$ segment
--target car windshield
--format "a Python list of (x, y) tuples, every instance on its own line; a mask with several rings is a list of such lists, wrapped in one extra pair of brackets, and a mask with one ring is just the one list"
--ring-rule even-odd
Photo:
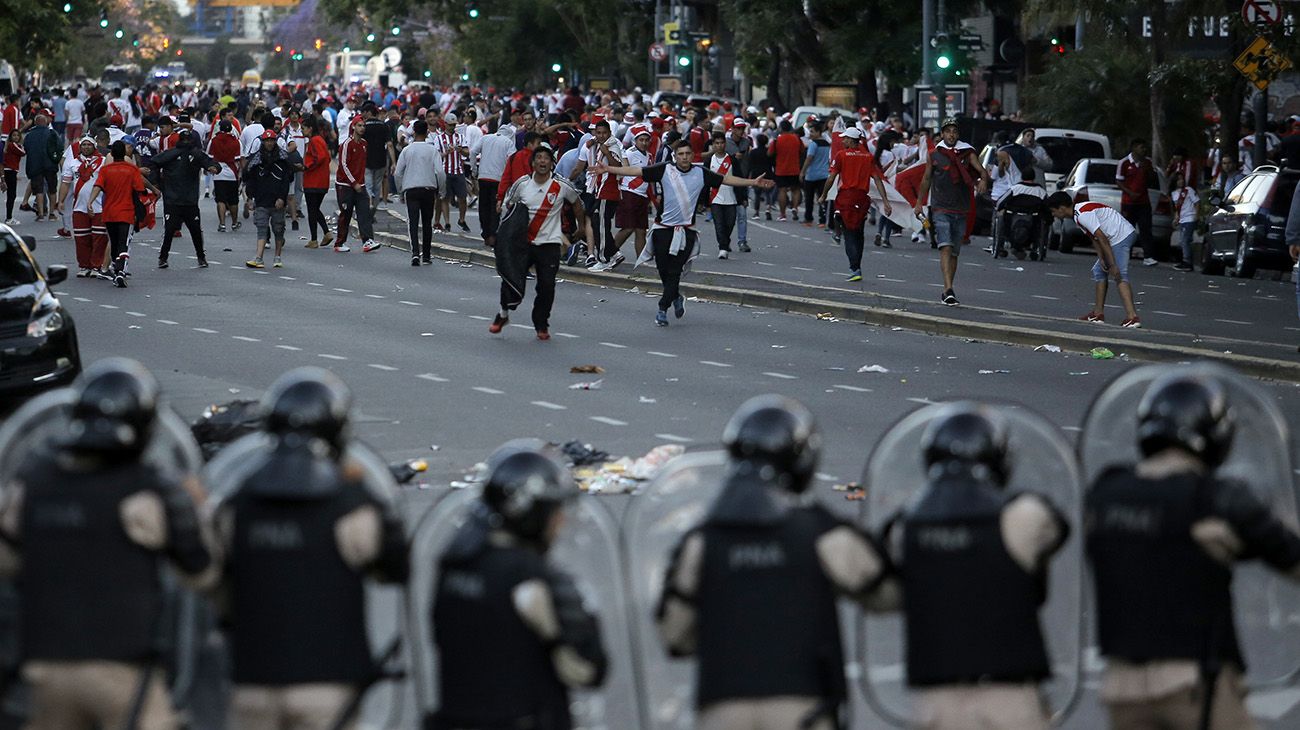
[(1084, 183), (1116, 185), (1116, 173), (1117, 165), (1109, 163), (1098, 163), (1094, 162), (1088, 164), (1086, 170), (1086, 179)]
[(1105, 157), (1106, 153), (1100, 142), (1078, 138), (1052, 137), (1043, 137), (1036, 140), (1045, 150), (1053, 162), (1051, 173), (1066, 175), (1080, 159)]
[(0, 232), (0, 289), (21, 285), (35, 283), (37, 279), (37, 274), (20, 242), (13, 234), (6, 232)]

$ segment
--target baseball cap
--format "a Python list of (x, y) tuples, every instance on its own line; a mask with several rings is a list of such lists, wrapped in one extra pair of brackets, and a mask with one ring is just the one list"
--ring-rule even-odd
[(958, 122), (956, 117), (947, 117), (942, 120), (940, 127), (942, 129), (951, 126), (958, 127)]
[(857, 110), (857, 114), (860, 116), (870, 114), (869, 110), (865, 107), (859, 107)]
[(634, 138), (643, 135), (651, 135), (651, 130), (649, 126), (643, 123), (639, 123), (632, 126), (629, 131), (631, 132)]
[(268, 129), (260, 135), (260, 139), (265, 140), (275, 140), (277, 137), (276, 133), (272, 130)]
[(749, 123), (743, 119), (737, 118), (732, 123), (733, 128), (745, 128), (749, 127)]
[(849, 127), (842, 132), (840, 136), (851, 139), (861, 139), (863, 135), (862, 131), (857, 127)]

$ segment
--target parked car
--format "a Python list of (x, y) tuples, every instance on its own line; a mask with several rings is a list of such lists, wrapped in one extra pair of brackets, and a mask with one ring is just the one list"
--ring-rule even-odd
[(852, 125), (857, 119), (857, 115), (854, 111), (840, 107), (818, 106), (801, 106), (794, 109), (792, 113), (792, 126), (797, 129), (802, 126), (809, 116), (815, 115), (822, 120), (828, 119), (832, 112), (836, 112), (847, 120), (846, 124)]
[(1280, 170), (1275, 165), (1258, 166), (1221, 199), (1216, 195), (1210, 197), (1217, 209), (1210, 215), (1202, 253), (1202, 272), (1209, 275), (1228, 273), (1236, 277), (1251, 278), (1257, 269), (1288, 270), (1293, 266), (1284, 238), (1286, 222), (1300, 171), (1290, 169)]
[[(1091, 201), (1104, 204), (1117, 210), (1121, 209), (1122, 193), (1115, 180), (1119, 160), (1086, 158), (1077, 161), (1074, 167), (1058, 184), (1058, 188), (1070, 194), (1075, 203)], [(1156, 175), (1148, 178), (1147, 184), (1152, 210), (1151, 236), (1155, 239), (1168, 240), (1173, 230), (1173, 214), (1171, 200), (1167, 192), (1168, 183), (1165, 173), (1154, 167)], [(1076, 245), (1088, 245), (1087, 236), (1077, 226), (1072, 217), (1054, 222), (1051, 239), (1062, 253), (1070, 253)]]
[(0, 405), (7, 407), (15, 405), (23, 398), (45, 389), (67, 384), (80, 373), (81, 363), (74, 322), (50, 288), (65, 280), (68, 272), (66, 266), (51, 266), (42, 272), (32, 254), (36, 244), (33, 236), (18, 237), (7, 225), (0, 225)]
[[(1110, 146), (1108, 138), (1100, 134), (1078, 130), (1054, 128), (1037, 128), (1030, 125), (1001, 123), (995, 127), (983, 128), (972, 123), (962, 125), (963, 131), (968, 128), (974, 136), (982, 133), (983, 137), (970, 137), (985, 143), (980, 153), (981, 164), (988, 170), (996, 163), (994, 156), (998, 146), (989, 139), (994, 132), (1005, 131), (1013, 132), (1013, 140), (1026, 128), (1034, 128), (1036, 141), (1048, 155), (1052, 163), (1050, 169), (1040, 174), (1038, 182), (1049, 190), (1061, 189), (1061, 180), (1074, 169), (1079, 160), (1087, 158), (1110, 159)], [(989, 232), (994, 206), (989, 193), (976, 196), (976, 233)], [(1059, 240), (1060, 223), (1053, 225), (1053, 241)]]

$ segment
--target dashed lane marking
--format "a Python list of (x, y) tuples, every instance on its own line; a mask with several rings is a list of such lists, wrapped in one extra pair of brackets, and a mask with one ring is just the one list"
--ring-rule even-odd
[(473, 386), (472, 390), (482, 393), (492, 395), (503, 395), (504, 391), (487, 387), (481, 386)]
[(398, 370), (398, 368), (382, 364), (372, 363), (367, 366), (377, 370), (388, 372), (394, 372)]
[(368, 298), (377, 299), (381, 299), (381, 300), (386, 298), (385, 296), (372, 294), (366, 294), (365, 297)]
[(1002, 290), (990, 289), (981, 288), (976, 290), (979, 292), (989, 293), (996, 294), (1005, 294), (1006, 292)]
[(100, 304), (99, 307), (111, 310), (116, 310), (121, 308), (114, 305), (104, 304)]
[(579, 335), (574, 334), (565, 332), (555, 332), (554, 335), (560, 337), (568, 339), (574, 339), (579, 338)]
[(532, 401), (531, 404), (542, 408), (552, 410), (567, 410), (566, 406), (561, 405), (545, 401), (539, 401)]
[(443, 313), (452, 314), (458, 314), (459, 312), (455, 310), (444, 308), (436, 308), (436, 311)]
[(179, 323), (175, 321), (163, 319), (157, 319), (156, 322), (161, 324), (170, 325), (178, 325)]
[(777, 372), (764, 372), (761, 374), (771, 377), (781, 379), (791, 380), (798, 379), (798, 376)]
[(338, 287), (332, 289), (334, 291), (342, 293), (354, 293), (354, 291), (352, 290), (347, 289), (343, 288), (336, 288)]
[(94, 301), (88, 298), (80, 297), (73, 297), (74, 300), (79, 302), (86, 303), (90, 303)]
[(722, 368), (729, 368), (734, 366), (730, 364), (714, 361), (702, 360), (698, 362), (701, 364)]
[(646, 355), (647, 354), (653, 356), (667, 358), (676, 358), (677, 356), (673, 354), (669, 353), (662, 352), (656, 351), (647, 351)]
[(275, 347), (278, 349), (282, 349), (284, 350), (297, 352), (303, 349), (298, 347), (287, 345), (276, 345)]
[(434, 382), (450, 382), (449, 379), (430, 373), (423, 373), (416, 376), (417, 378)]
[(872, 389), (849, 385), (837, 384), (832, 387), (839, 389), (853, 392), (866, 393), (870, 393), (874, 391)]
[(399, 300), (400, 304), (411, 306), (423, 306), (422, 303), (418, 302), (403, 300)]
[(627, 422), (603, 416), (590, 416), (590, 420), (612, 426), (624, 426), (628, 425)]
[(241, 341), (254, 343), (261, 342), (261, 340), (257, 338), (236, 335), (231, 337), (233, 339)]
[(297, 279), (294, 277), (282, 275), (278, 277), (283, 280), (290, 281), (294, 281)]
[(144, 313), (129, 311), (124, 312), (129, 316), (137, 317), (141, 318), (148, 316)]
[(937, 403), (929, 399), (923, 398), (912, 397), (904, 399), (907, 401), (924, 405), (929, 405)]
[(693, 439), (669, 433), (660, 433), (655, 435), (655, 437), (662, 440), (678, 443), (688, 443), (694, 440)]
[(325, 284), (313, 282), (308, 282), (308, 286), (323, 287), (324, 285)]
[(318, 353), (318, 357), (326, 359), (338, 361), (343, 361), (348, 359), (346, 357), (332, 354)]
[(478, 315), (466, 315), (471, 319), (482, 321), (489, 321), (492, 319), (486, 316)]
[(1035, 294), (1030, 297), (1043, 300), (1055, 301), (1059, 301), (1060, 298), (1046, 295), (1041, 295)]
[(1178, 317), (1182, 318), (1187, 316), (1185, 314), (1165, 311), (1159, 310), (1154, 310), (1154, 313), (1165, 316)]
[(1073, 275), (1053, 272), (1046, 272), (1046, 275), (1049, 276), (1061, 278), (1074, 278)]
[(628, 346), (616, 343), (603, 341), (598, 343), (602, 346), (617, 349), (627, 349)]
[(193, 331), (208, 334), (219, 334), (219, 332), (215, 330), (204, 328), (194, 327), (196, 328), (192, 328)]
[(1244, 321), (1228, 319), (1215, 319), (1214, 321), (1228, 324), (1244, 326), (1249, 326), (1254, 323)]

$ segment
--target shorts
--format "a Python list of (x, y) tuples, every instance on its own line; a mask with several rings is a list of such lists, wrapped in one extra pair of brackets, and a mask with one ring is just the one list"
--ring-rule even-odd
[(466, 198), (468, 189), (465, 176), (462, 174), (447, 174), (446, 195), (450, 200), (457, 200)]
[(776, 188), (800, 188), (800, 183), (798, 175), (777, 175), (775, 178)]
[(967, 215), (963, 213), (956, 213), (932, 211), (931, 220), (938, 248), (951, 247), (953, 256), (959, 256), (967, 227)]
[(239, 202), (239, 182), (232, 180), (217, 180), (213, 182), (213, 197), (216, 203), (225, 204), (229, 206), (237, 206)]
[(276, 242), (283, 242), (285, 231), (285, 209), (257, 207), (254, 211), (254, 224), (257, 231), (258, 240), (270, 240), (270, 234), (274, 233)]
[(583, 192), (579, 194), (580, 201), (585, 214), (590, 217), (595, 210), (597, 201), (595, 193)]
[(39, 195), (56, 192), (58, 188), (50, 183), (50, 179), (54, 175), (43, 173), (39, 173), (34, 175), (29, 175), (29, 179), (32, 195)]
[[(1128, 272), (1130, 252), (1138, 237), (1138, 232), (1134, 231), (1118, 243), (1112, 242), (1111, 246), (1112, 254), (1116, 264), (1119, 269), (1122, 282), (1129, 282)], [(1108, 272), (1102, 270), (1102, 263), (1100, 259), (1092, 267), (1092, 277), (1095, 282), (1106, 282), (1110, 277)]]
[(649, 202), (647, 197), (626, 191), (621, 191), (621, 197), (615, 213), (615, 227), (621, 229), (648, 230), (649, 210)]

